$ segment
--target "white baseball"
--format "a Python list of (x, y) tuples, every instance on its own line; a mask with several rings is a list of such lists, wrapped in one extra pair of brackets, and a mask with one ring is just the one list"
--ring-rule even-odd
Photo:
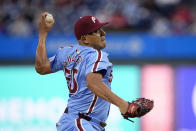
[(45, 19), (46, 21), (46, 22), (50, 23), (54, 20), (52, 14), (47, 14)]

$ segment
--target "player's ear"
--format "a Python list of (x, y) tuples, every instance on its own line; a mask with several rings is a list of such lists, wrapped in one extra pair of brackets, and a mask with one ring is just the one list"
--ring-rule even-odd
[(80, 39), (82, 42), (83, 43), (86, 45), (89, 45), (89, 43), (86, 37), (86, 35), (81, 36), (81, 39)]
[(81, 41), (84, 41), (82, 42), (86, 41), (86, 36), (84, 35), (82, 36), (81, 37)]

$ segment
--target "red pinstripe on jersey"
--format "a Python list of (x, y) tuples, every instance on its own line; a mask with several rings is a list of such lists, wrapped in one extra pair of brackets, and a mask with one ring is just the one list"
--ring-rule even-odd
[(95, 95), (94, 94), (93, 101), (91, 103), (90, 108), (89, 108), (87, 113), (89, 113), (87, 114), (91, 113), (96, 103), (98, 97)]
[[(96, 72), (96, 70), (98, 66), (98, 64), (101, 59), (102, 54), (100, 50), (96, 50), (97, 54), (98, 54), (97, 57), (95, 64), (93, 66), (93, 72)], [(87, 113), (91, 113), (96, 103), (98, 97), (95, 95), (94, 95), (93, 99)]]
[(100, 50), (96, 50), (96, 51), (98, 54), (97, 59), (93, 67), (93, 72), (95, 72), (98, 66), (98, 64), (101, 58), (102, 54)]
[(75, 120), (76, 122), (76, 126), (78, 130), (79, 131), (84, 131), (84, 130), (81, 123), (81, 118), (79, 118)]

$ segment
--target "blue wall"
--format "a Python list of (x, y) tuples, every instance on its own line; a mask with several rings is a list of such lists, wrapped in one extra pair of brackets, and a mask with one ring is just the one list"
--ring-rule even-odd
[[(134, 60), (147, 59), (153, 60), (154, 59), (164, 60), (183, 59), (196, 59), (196, 36), (185, 35), (177, 36), (164, 36), (164, 37), (145, 34), (117, 33), (110, 34), (109, 32), (106, 37), (107, 44), (106, 51), (110, 54), (110, 58), (115, 60), (116, 59)], [(38, 40), (38, 36), (29, 37), (24, 38), (20, 37), (13, 37), (2, 35), (0, 35), (0, 60), (33, 60), (35, 55), (36, 48)], [(47, 39), (47, 47), (48, 55), (51, 56), (53, 55), (58, 47), (65, 45), (76, 44), (77, 42), (73, 35), (49, 35)]]

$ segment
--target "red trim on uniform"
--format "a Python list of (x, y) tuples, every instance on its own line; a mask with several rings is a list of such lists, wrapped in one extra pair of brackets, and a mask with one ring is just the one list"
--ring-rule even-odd
[(77, 127), (79, 130), (80, 131), (84, 131), (83, 127), (82, 129), (81, 120), (80, 122), (81, 118), (77, 118), (79, 119), (76, 119), (76, 123)]
[(98, 64), (99, 60), (100, 62), (101, 56), (101, 51), (99, 50), (95, 50), (98, 52), (98, 56), (96, 61), (93, 67), (93, 72), (95, 72), (97, 68)]
[(94, 96), (94, 97), (89, 109), (87, 113), (91, 113), (94, 107), (98, 97), (95, 95)]

